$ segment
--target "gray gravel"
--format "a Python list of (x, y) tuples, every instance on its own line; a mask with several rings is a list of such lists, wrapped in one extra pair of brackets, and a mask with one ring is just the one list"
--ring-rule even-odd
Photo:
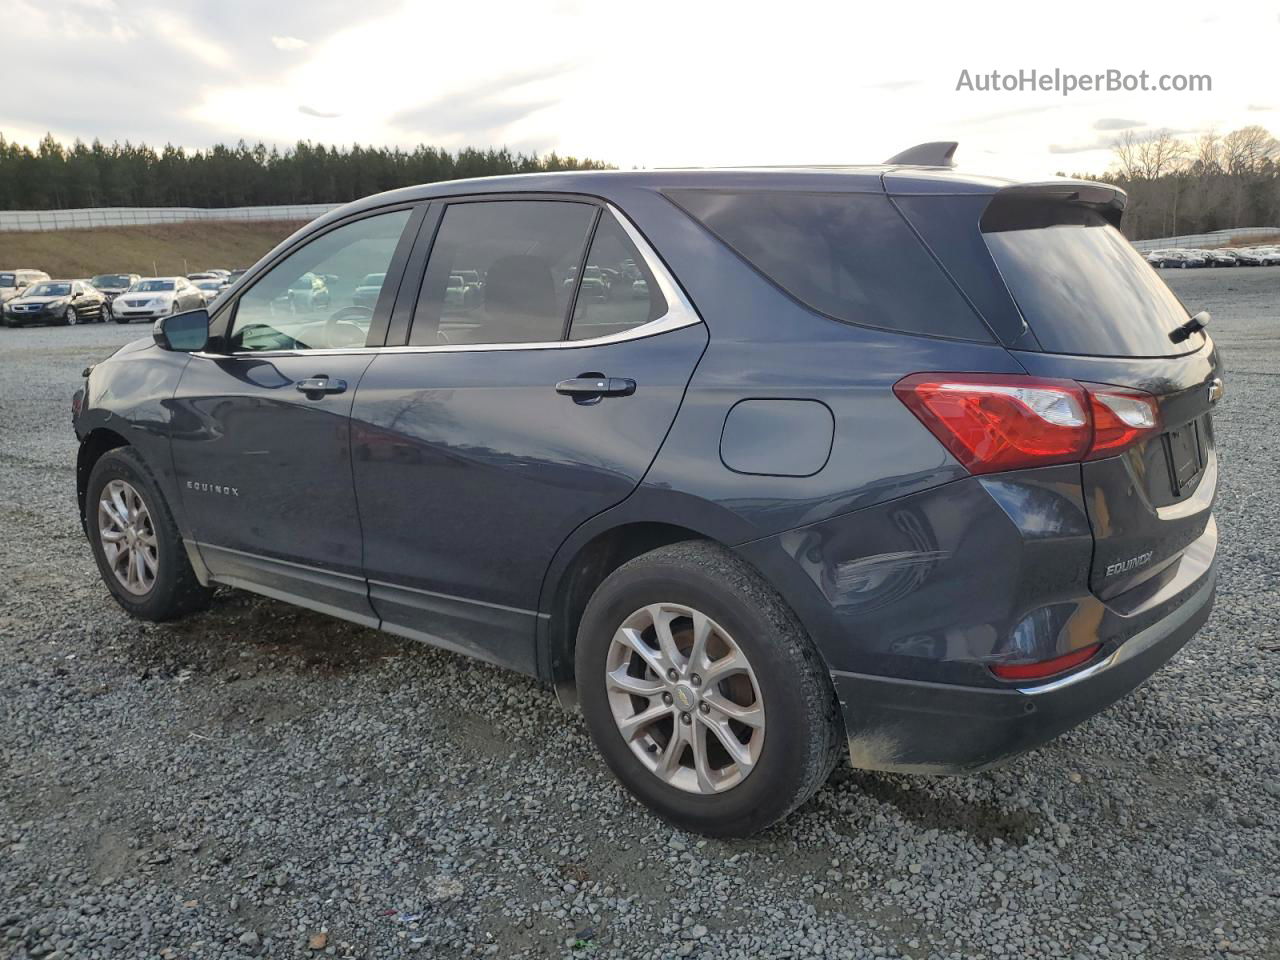
[(0, 332), (0, 770), (0, 957), (484, 956), (665, 957), (1280, 957), (1280, 636), (1276, 549), (1280, 538), (1280, 267), (1166, 273), (1188, 304), (1211, 309), (1229, 370), (1227, 398), (1217, 417), (1224, 480), (1219, 503), (1223, 567), (1218, 608), (1202, 634), (1146, 687), (1081, 728), (1000, 770), (953, 780), (842, 772), (792, 819), (752, 842), (717, 842), (671, 832), (626, 796), (595, 759), (581, 722), (530, 680), (240, 593), (221, 592), (211, 612), (173, 626), (131, 623), (101, 587), (74, 513), (69, 397), (82, 366), (146, 330), (105, 326)]

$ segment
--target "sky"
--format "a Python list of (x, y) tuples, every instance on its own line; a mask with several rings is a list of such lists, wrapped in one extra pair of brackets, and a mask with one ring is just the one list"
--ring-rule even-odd
[[(1170, 130), (1189, 136), (1258, 123), (1280, 136), (1280, 2), (1113, 2), (1108, 4), (946, 3), (775, 2), (494, 0), (443, 3), (406, 0), (168, 0), (0, 0), (7, 25), (22, 24), (0, 53), (0, 135), (32, 145), (47, 131), (63, 141), (96, 138), (198, 148), (241, 140), (285, 146), (299, 139), (341, 144), (475, 146), (588, 156), (622, 167), (877, 163), (913, 143), (958, 140), (957, 164), (968, 171), (1025, 178), (1107, 170), (1114, 140), (1126, 131)], [(1208, 74), (1213, 89), (1199, 92), (998, 90), (958, 89), (964, 77), (1033, 70), (1089, 75), (1112, 69), (1125, 74)]]

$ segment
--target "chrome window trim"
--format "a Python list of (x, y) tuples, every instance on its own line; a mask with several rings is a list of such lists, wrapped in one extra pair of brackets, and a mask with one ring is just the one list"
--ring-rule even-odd
[(667, 311), (660, 317), (625, 331), (592, 339), (531, 342), (510, 342), (486, 344), (459, 344), (383, 346), (262, 351), (240, 351), (228, 354), (196, 352), (194, 356), (210, 359), (248, 359), (299, 356), (339, 356), (363, 354), (382, 354), (451, 353), (584, 348), (646, 338), (701, 323), (701, 318), (654, 250), (626, 216), (610, 202), (603, 205), (615, 219), (641, 254), (667, 304)]

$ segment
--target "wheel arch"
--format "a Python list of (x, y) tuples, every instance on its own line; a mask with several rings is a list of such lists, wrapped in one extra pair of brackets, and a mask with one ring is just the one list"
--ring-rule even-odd
[(77, 501), (83, 525), (86, 517), (86, 494), (89, 477), (95, 465), (105, 454), (111, 450), (130, 445), (125, 436), (110, 427), (98, 426), (85, 435), (80, 444), (77, 455), (76, 475)]
[(692, 540), (719, 541), (704, 530), (656, 519), (630, 519), (571, 538), (563, 545), (553, 561), (543, 585), (543, 602), (539, 618), (539, 668), (543, 676), (553, 684), (562, 703), (568, 707), (577, 702), (574, 675), (574, 654), (578, 624), (589, 600), (599, 585), (615, 570), (635, 557), (669, 544)]

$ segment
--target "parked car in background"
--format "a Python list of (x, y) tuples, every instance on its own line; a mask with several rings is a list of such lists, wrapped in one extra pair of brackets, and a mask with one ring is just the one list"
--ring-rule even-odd
[(187, 274), (186, 279), (193, 281), (212, 279), (221, 279), (221, 275), (211, 271), (201, 271)]
[(106, 304), (103, 320), (110, 319), (111, 306), (115, 299), (126, 291), (142, 278), (137, 274), (101, 274), (92, 278), (90, 282), (106, 299)]
[(1237, 265), (1236, 257), (1230, 252), (1223, 250), (1200, 250), (1195, 252), (1205, 259), (1207, 267), (1233, 267)]
[(306, 272), (293, 280), (285, 291), (280, 294), (274, 301), (277, 306), (296, 313), (305, 313), (323, 309), (329, 306), (331, 299), (330, 291), (323, 277), (314, 273)]
[(238, 280), (247, 272), (247, 268), (237, 268), (230, 271), (228, 277), (229, 283), (233, 283)]
[(43, 271), (26, 268), (17, 268), (10, 270), (0, 270), (0, 312), (5, 303), (21, 294), (31, 284), (50, 279), (49, 275)]
[(206, 300), (203, 292), (199, 290), (185, 277), (142, 278), (113, 303), (112, 316), (117, 323), (125, 324), (138, 320), (153, 320), (158, 317), (206, 306)]
[[(808, 800), (846, 753), (855, 767), (906, 773), (959, 773), (982, 769), (1053, 738), (1132, 691), (1176, 653), (1209, 617), (1217, 578), (1215, 406), (1223, 385), (1214, 341), (1118, 230), (1127, 196), (1113, 185), (1086, 182), (1016, 183), (955, 173), (932, 146), (911, 152), (928, 164), (830, 169), (627, 171), (500, 177), (395, 190), (338, 208), (296, 234), (211, 310), (163, 318), (148, 336), (92, 367), (74, 401), (80, 514), (106, 588), (132, 616), (161, 621), (200, 609), (215, 584), (235, 585), (538, 676), (579, 707), (605, 763), (638, 798), (678, 828), (731, 837), (757, 832)], [(299, 277), (380, 274), (396, 293), (365, 309), (282, 310)], [(602, 299), (598, 290), (630, 260), (644, 273), (645, 289)], [(484, 271), (483, 297), (468, 308), (463, 270)], [(1067, 745), (1035, 760), (1058, 771)]]
[(107, 299), (86, 280), (51, 280), (34, 283), (3, 305), (3, 322), (8, 326), (21, 326), (40, 323), (58, 323), (68, 325), (102, 320)]
[(379, 272), (366, 275), (352, 293), (352, 304), (370, 310), (374, 309), (386, 276), (384, 272)]
[(219, 294), (229, 285), (225, 278), (216, 276), (212, 277), (194, 280), (192, 285), (203, 294), (206, 304), (210, 303)]

